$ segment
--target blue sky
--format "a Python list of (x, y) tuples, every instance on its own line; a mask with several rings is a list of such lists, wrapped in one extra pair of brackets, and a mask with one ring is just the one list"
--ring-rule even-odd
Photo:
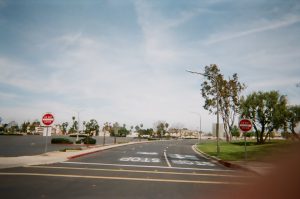
[(101, 125), (106, 121), (124, 123), (129, 126), (143, 123), (145, 127), (152, 127), (157, 120), (167, 121), (172, 126), (182, 126), (193, 129), (199, 128), (199, 113), (202, 119), (202, 130), (211, 131), (212, 124), (217, 119), (202, 108), (204, 103), (199, 91), (203, 78), (184, 72), (188, 69), (202, 72), (205, 65), (218, 64), (225, 77), (237, 72), (241, 80), (247, 85), (244, 96), (256, 90), (268, 91), (277, 90), (288, 97), (290, 104), (300, 104), (300, 88), (295, 87), (300, 81), (300, 2), (296, 0), (238, 0), (181, 0), (90, 0), (82, 1), (0, 0), (0, 116), (7, 122), (14, 120), (20, 123), (26, 120), (40, 119), (44, 112), (53, 112), (57, 122), (71, 121), (71, 117), (79, 112), (81, 120), (97, 119)]

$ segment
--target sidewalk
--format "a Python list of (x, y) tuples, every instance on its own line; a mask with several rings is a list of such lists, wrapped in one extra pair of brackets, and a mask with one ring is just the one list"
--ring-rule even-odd
[(194, 145), (193, 147), (194, 151), (198, 153), (200, 155), (215, 162), (223, 165), (229, 168), (238, 169), (246, 171), (251, 172), (258, 175), (265, 175), (274, 170), (275, 168), (275, 166), (270, 163), (263, 162), (247, 161), (225, 161), (218, 158), (214, 156), (211, 156), (201, 151)]
[(110, 145), (104, 146), (99, 145), (93, 146), (89, 146), (91, 147), (82, 150), (74, 151), (75, 150), (71, 151), (62, 152), (58, 151), (50, 152), (44, 154), (31, 156), (7, 157), (0, 157), (0, 169), (27, 166), (31, 165), (48, 164), (56, 163), (69, 160), (70, 159), (97, 152), (100, 151), (122, 146), (148, 142), (149, 141), (144, 141), (142, 142), (132, 142), (121, 144)]

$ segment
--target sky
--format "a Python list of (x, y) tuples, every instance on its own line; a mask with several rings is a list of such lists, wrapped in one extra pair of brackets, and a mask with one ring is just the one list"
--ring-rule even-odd
[(142, 124), (147, 128), (153, 128), (153, 124), (158, 121), (166, 121), (173, 127), (185, 127), (191, 129), (199, 129), (201, 120), (201, 130), (210, 132), (217, 117), (203, 109), (204, 102), (200, 92), (203, 77), (188, 73), (184, 70), (203, 72), (206, 65), (217, 64), (225, 78), (237, 73), (241, 82), (245, 83), (247, 87), (242, 95), (247, 95), (255, 91), (266, 91), (275, 90), (288, 97), (289, 104), (300, 104), (300, 87), (295, 87), (300, 81), (300, 2), (296, 0), (150, 0), (76, 0), (72, 1), (62, 0), (0, 0), (0, 116), (4, 122), (16, 121), (20, 124), (25, 121), (41, 120), (43, 113), (50, 112), (54, 114), (56, 123), (71, 122), (72, 116), (79, 116), (81, 122), (96, 119), (101, 126), (106, 122), (117, 122), (128, 126)]

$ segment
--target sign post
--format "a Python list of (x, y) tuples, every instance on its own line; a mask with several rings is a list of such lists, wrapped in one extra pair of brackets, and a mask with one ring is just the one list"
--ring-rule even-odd
[[(42, 122), (46, 127), (47, 128), (46, 131), (46, 135), (43, 136), (46, 136), (45, 147), (45, 153), (47, 152), (48, 138), (49, 134), (48, 136), (48, 128), (54, 121), (54, 117), (51, 113), (48, 113), (44, 114), (42, 118)], [(51, 133), (50, 131), (50, 135), (51, 137)]]
[(244, 135), (245, 149), (245, 159), (247, 162), (247, 148), (246, 137), (246, 133), (252, 129), (252, 123), (250, 119), (242, 119), (241, 121), (240, 119), (239, 126), (240, 130), (242, 131)]

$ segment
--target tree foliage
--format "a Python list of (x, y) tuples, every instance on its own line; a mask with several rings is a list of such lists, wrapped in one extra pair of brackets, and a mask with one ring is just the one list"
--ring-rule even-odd
[(203, 107), (211, 113), (217, 114), (217, 105), (219, 105), (219, 114), (220, 114), (224, 124), (224, 128), (226, 136), (227, 141), (231, 140), (232, 135), (231, 131), (233, 127), (235, 120), (239, 110), (240, 103), (241, 93), (245, 88), (245, 84), (239, 82), (238, 76), (235, 72), (227, 81), (220, 72), (220, 70), (217, 65), (213, 64), (205, 67), (205, 71), (203, 74), (207, 80), (201, 84), (202, 88), (201, 89), (202, 95), (205, 100), (205, 103)]
[(66, 134), (67, 132), (67, 128), (69, 124), (67, 123), (69, 122), (65, 122), (61, 124), (61, 130), (63, 134)]
[(161, 137), (165, 135), (169, 126), (169, 124), (167, 122), (159, 121), (155, 123), (156, 133), (158, 137)]
[(72, 126), (70, 128), (68, 132), (71, 133), (76, 133), (78, 130), (78, 121), (76, 121), (75, 116), (72, 116)]
[(232, 135), (233, 136), (237, 138), (240, 137), (240, 133), (239, 128), (235, 125), (234, 125), (231, 131)]
[(21, 126), (21, 132), (26, 133), (27, 133), (28, 128), (29, 130), (30, 122), (23, 122)]
[(273, 130), (277, 130), (284, 127), (286, 123), (287, 101), (285, 96), (280, 94), (276, 91), (264, 92), (260, 91), (258, 92), (254, 92), (241, 100), (241, 117), (245, 117), (251, 119), (253, 124), (253, 128), (255, 129), (256, 139), (257, 137), (257, 143), (261, 144), (265, 143), (268, 135), (270, 135)]
[(289, 129), (294, 137), (298, 139), (300, 139), (299, 135), (295, 132), (295, 129), (297, 125), (300, 121), (300, 106), (298, 105), (293, 105), (295, 106), (290, 106), (287, 108), (286, 119), (286, 125)]
[(97, 136), (99, 132), (99, 127), (98, 122), (94, 119), (92, 119), (88, 122), (86, 122), (85, 127), (85, 133), (86, 133), (90, 135), (95, 132)]

